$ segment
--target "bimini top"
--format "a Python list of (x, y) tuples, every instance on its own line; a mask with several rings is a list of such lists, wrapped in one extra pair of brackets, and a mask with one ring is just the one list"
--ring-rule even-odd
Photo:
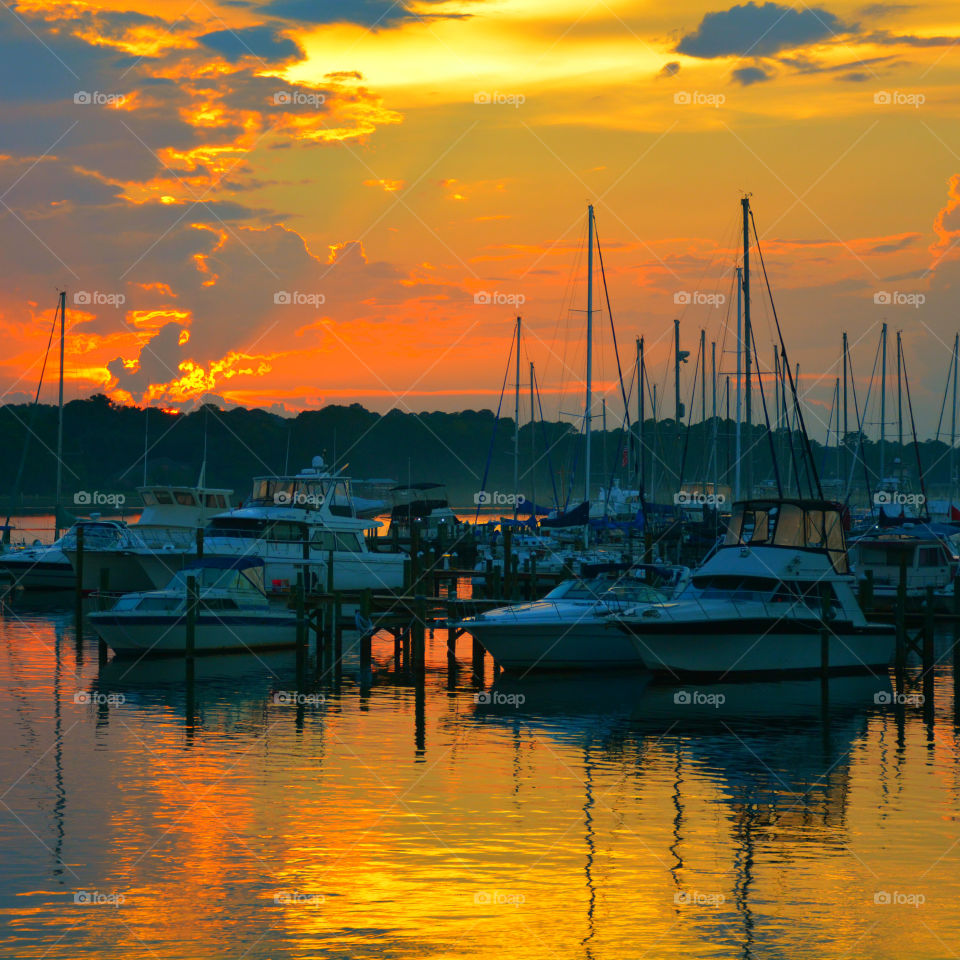
[(783, 548), (827, 553), (834, 571), (844, 574), (848, 572), (848, 565), (841, 507), (837, 503), (825, 500), (783, 499), (758, 499), (735, 503), (724, 541), (723, 547), (743, 546)]

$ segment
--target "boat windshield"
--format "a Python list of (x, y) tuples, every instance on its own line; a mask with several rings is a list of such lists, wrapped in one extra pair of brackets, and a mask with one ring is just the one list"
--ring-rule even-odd
[(835, 571), (839, 573), (849, 572), (841, 513), (835, 506), (820, 501), (800, 502), (755, 501), (735, 505), (723, 546), (768, 546), (821, 551), (827, 554)]
[(569, 580), (562, 583), (545, 596), (544, 600), (560, 600), (614, 601), (628, 603), (655, 603), (664, 602), (668, 599), (665, 594), (648, 584), (628, 578), (613, 580), (604, 577), (592, 580)]
[(167, 589), (178, 593), (187, 589), (187, 578), (191, 576), (195, 578), (198, 591), (204, 591), (212, 589), (253, 594), (264, 592), (263, 583), (263, 566), (250, 566), (242, 569), (215, 567), (203, 567), (187, 568), (177, 573), (171, 581)]

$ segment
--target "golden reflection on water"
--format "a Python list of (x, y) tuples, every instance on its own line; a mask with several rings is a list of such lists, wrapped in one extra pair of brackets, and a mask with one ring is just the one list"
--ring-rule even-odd
[(0, 748), (0, 905), (6, 930), (0, 957), (99, 958), (517, 957), (942, 957), (960, 954), (957, 740), (949, 670), (938, 676), (933, 710), (876, 705), (876, 679), (831, 682), (829, 723), (823, 723), (819, 683), (745, 684), (701, 688), (726, 698), (722, 704), (678, 705), (673, 688), (649, 686), (639, 677), (498, 679), (501, 705), (477, 705), (470, 676), (468, 639), (461, 641), (461, 673), (448, 690), (444, 634), (431, 638), (419, 739), (417, 685), (392, 667), (392, 641), (376, 640), (374, 684), (363, 688), (349, 660), (341, 686), (303, 687), (308, 703), (283, 703), (297, 692), (293, 654), (200, 659), (190, 709), (184, 694), (182, 662), (99, 665), (90, 643), (78, 659), (69, 613), (17, 608), (0, 622), (0, 714), (6, 734)]

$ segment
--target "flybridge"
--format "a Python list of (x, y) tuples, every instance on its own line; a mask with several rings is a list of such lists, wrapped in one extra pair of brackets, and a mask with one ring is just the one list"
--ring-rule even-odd
[(735, 504), (723, 546), (768, 547), (818, 551), (827, 554), (836, 573), (848, 573), (848, 564), (841, 509), (836, 503), (823, 500), (797, 500), (774, 499), (745, 501)]

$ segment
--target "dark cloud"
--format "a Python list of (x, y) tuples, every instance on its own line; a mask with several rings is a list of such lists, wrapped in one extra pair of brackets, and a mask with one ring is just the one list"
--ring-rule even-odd
[(305, 57), (302, 48), (292, 40), (281, 35), (278, 29), (269, 25), (261, 25), (233, 30), (229, 29), (212, 32), (198, 37), (199, 42), (208, 48), (222, 55), (227, 61), (234, 63), (248, 56), (266, 62), (283, 62)]
[(872, 75), (864, 72), (851, 72), (834, 77), (836, 80), (841, 82), (862, 83), (874, 78)]
[(768, 81), (772, 79), (774, 74), (760, 67), (754, 66), (747, 66), (732, 70), (732, 78), (734, 82), (743, 86), (747, 86)]
[(877, 244), (866, 251), (869, 254), (886, 254), (900, 251), (912, 245), (922, 238), (922, 235), (918, 233), (911, 233), (891, 241)]
[(657, 74), (657, 78), (667, 78), (675, 76), (680, 70), (681, 66), (679, 62), (673, 61), (665, 64)]
[(879, 31), (861, 37), (864, 42), (880, 45), (901, 46), (908, 46), (920, 48), (941, 47), (948, 47), (956, 44), (960, 37), (943, 36), (921, 37), (913, 35), (901, 35), (883, 31)]
[(759, 5), (752, 1), (746, 4), (734, 6), (728, 10), (706, 14), (695, 31), (684, 36), (676, 48), (677, 52), (690, 56), (707, 59), (726, 56), (769, 56), (782, 51), (825, 40), (850, 30), (835, 15), (821, 8), (807, 7), (799, 10), (770, 1)]
[(447, 19), (464, 19), (468, 14), (439, 14), (415, 12), (397, 0), (356, 0), (348, 4), (331, 0), (271, 0), (259, 9), (263, 13), (283, 19), (312, 24), (354, 23), (372, 30), (393, 28), (412, 20)]

